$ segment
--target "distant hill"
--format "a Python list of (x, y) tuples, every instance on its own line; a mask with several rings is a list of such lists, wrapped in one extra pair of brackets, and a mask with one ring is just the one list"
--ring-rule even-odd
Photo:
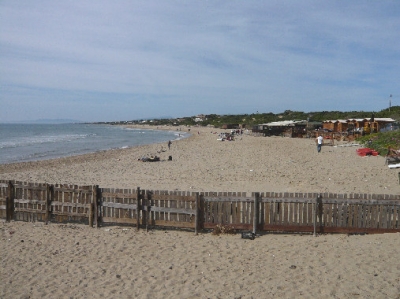
[[(281, 113), (264, 112), (250, 114), (228, 115), (208, 114), (203, 117), (202, 121), (196, 121), (197, 116), (193, 116), (177, 118), (162, 118), (154, 119), (150, 122), (145, 123), (156, 126), (161, 125), (187, 125), (191, 126), (196, 125), (204, 126), (211, 125), (216, 127), (220, 127), (225, 124), (244, 124), (249, 128), (255, 125), (264, 123), (288, 120), (306, 120), (320, 122), (327, 120), (347, 119), (356, 118), (369, 118), (373, 116), (377, 118), (391, 118), (397, 121), (400, 121), (400, 106), (394, 106), (377, 112), (375, 111), (351, 111), (347, 112), (341, 111), (322, 111), (306, 112), (287, 110)], [(113, 122), (113, 124), (124, 123), (141, 123), (141, 120), (131, 120), (129, 121)]]
[(15, 123), (28, 124), (57, 124), (76, 123), (82, 123), (82, 121), (75, 120), (71, 119), (39, 119), (37, 120), (32, 120), (13, 122), (6, 122), (8, 123), (12, 123), (17, 124)]

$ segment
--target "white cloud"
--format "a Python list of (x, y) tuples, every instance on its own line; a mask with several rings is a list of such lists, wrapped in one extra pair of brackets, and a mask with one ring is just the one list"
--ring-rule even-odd
[[(44, 118), (40, 115), (32, 115), (34, 105), (38, 114), (51, 104), (55, 111), (63, 111), (59, 118), (72, 118), (68, 114), (75, 114), (74, 101), (79, 101), (82, 110), (97, 113), (82, 113), (82, 117), (89, 121), (115, 119), (115, 115), (128, 119), (166, 115), (183, 116), (202, 113), (250, 113), (254, 110), (280, 112), (287, 109), (307, 111), (324, 110), (379, 110), (385, 108), (384, 101), (389, 94), (398, 94), (399, 62), (400, 3), (392, 1), (369, 2), (363, 1), (335, 1), (331, 2), (309, 1), (76, 1), (6, 1), (0, 2), (0, 83), (2, 90), (0, 98), (4, 108), (0, 114), (0, 120)], [(31, 98), (30, 103), (18, 104)], [(161, 112), (153, 107), (163, 107)]]

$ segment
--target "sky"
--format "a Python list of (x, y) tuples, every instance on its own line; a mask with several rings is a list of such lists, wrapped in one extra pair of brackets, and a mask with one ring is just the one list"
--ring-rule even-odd
[(280, 113), (286, 110), (309, 112), (316, 111), (378, 111), (400, 104), (400, 0), (362, 1), (278, 0), (274, 1), (232, 0), (220, 1), (158, 0), (112, 0), (62, 0), (0, 0), (0, 122), (15, 122), (42, 119), (69, 119), (92, 122), (184, 117), (202, 114), (224, 114)]

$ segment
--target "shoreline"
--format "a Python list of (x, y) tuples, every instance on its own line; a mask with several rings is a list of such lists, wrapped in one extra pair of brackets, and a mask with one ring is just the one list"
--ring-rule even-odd
[[(120, 140), (117, 145), (109, 143), (102, 146), (85, 148), (81, 145), (81, 149), (77, 148), (74, 148), (68, 152), (58, 151), (59, 156), (53, 155), (42, 156), (40, 151), (31, 154), (21, 158), (21, 160), (15, 160), (15, 156), (11, 161), (4, 161), (0, 162), (0, 166), (5, 165), (28, 163), (43, 162), (51, 160), (56, 160), (94, 154), (106, 151), (110, 151), (135, 147), (149, 144), (141, 144), (142, 140), (136, 137), (138, 141), (137, 144), (129, 144), (128, 140), (122, 141)], [(110, 124), (106, 125), (101, 124), (100, 126), (113, 127), (118, 127), (121, 129), (131, 129), (139, 132), (143, 130), (151, 132), (164, 132), (165, 141), (154, 141), (150, 144), (155, 144), (165, 142), (170, 138), (175, 141), (186, 138), (189, 134), (183, 130), (179, 137), (175, 128), (169, 127), (140, 126), (126, 125), (114, 125)], [(85, 132), (81, 134), (97, 135), (99, 132)], [(43, 146), (42, 150), (47, 152), (48, 148)], [(98, 124), (87, 124), (95, 127)], [(107, 140), (107, 137), (103, 136), (104, 140)], [(90, 145), (90, 139), (86, 142)], [(75, 134), (73, 131), (71, 134)], [(62, 135), (65, 133), (59, 133)]]
[[(256, 137), (245, 134), (237, 137), (235, 141), (217, 141), (218, 133), (229, 131), (221, 129), (198, 127), (190, 127), (191, 136), (173, 142), (169, 151), (166, 143), (158, 143), (104, 151), (71, 157), (41, 161), (17, 163), (0, 165), (0, 179), (48, 183), (59, 183), (81, 185), (96, 185), (109, 188), (137, 188), (155, 190), (210, 192), (276, 192), (329, 193), (348, 194), (352, 193), (391, 194), (400, 194), (400, 186), (396, 169), (389, 169), (383, 157), (359, 157), (356, 153), (357, 146), (322, 146), (322, 153), (317, 153), (315, 141), (311, 139), (276, 137)], [(161, 161), (155, 163), (139, 162), (139, 157), (158, 155)], [(160, 127), (156, 129), (170, 130), (175, 127)], [(173, 161), (167, 161), (170, 155)], [(142, 130), (148, 126), (140, 126)]]
[[(44, 167), (52, 165), (54, 163), (61, 163), (64, 165), (68, 163), (79, 163), (83, 160), (86, 162), (91, 162), (101, 159), (107, 159), (114, 156), (120, 154), (116, 152), (122, 152), (127, 150), (134, 149), (144, 148), (153, 145), (161, 145), (166, 142), (156, 142), (150, 144), (130, 146), (125, 147), (100, 150), (93, 152), (62, 157), (55, 158), (51, 158), (40, 160), (29, 161), (15, 162), (0, 164), (0, 177), (3, 169), (15, 171), (24, 169), (25, 170), (29, 168), (31, 169), (35, 169), (39, 167)], [(170, 126), (158, 127), (155, 130), (153, 126), (147, 125), (117, 125), (123, 127), (136, 129), (153, 130), (168, 131), (175, 132)], [(190, 138), (192, 134), (189, 135), (189, 136), (172, 140), (175, 142), (185, 139)]]

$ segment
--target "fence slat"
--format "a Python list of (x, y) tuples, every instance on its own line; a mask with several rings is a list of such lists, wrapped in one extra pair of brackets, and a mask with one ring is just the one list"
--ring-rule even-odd
[(138, 189), (102, 189), (97, 186), (81, 186), (61, 184), (53, 185), (37, 183), (6, 181), (0, 181), (0, 217), (8, 220), (37, 221), (82, 221), (92, 226), (110, 222), (136, 225), (138, 230), (141, 222), (148, 227), (154, 225), (194, 228), (196, 232), (205, 227), (212, 227), (218, 224), (231, 225), (239, 229), (252, 229), (255, 233), (258, 229), (291, 231), (313, 231), (313, 226), (319, 222), (320, 232), (375, 232), (400, 231), (400, 195), (355, 194), (347, 195), (325, 193), (324, 198), (314, 201), (319, 195), (312, 193), (282, 193), (268, 192), (247, 197), (245, 193), (227, 192), (221, 193), (209, 192), (201, 194), (179, 191), (147, 191)]

